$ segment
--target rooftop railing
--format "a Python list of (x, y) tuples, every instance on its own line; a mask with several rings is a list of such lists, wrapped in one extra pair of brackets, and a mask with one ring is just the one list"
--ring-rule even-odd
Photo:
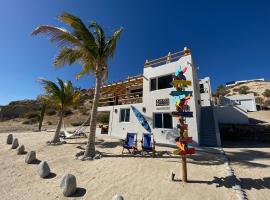
[(167, 63), (173, 62), (184, 56), (190, 55), (190, 50), (186, 47), (184, 47), (184, 50), (179, 52), (173, 53), (172, 55), (169, 51), (168, 55), (160, 58), (149, 61), (147, 59), (144, 65), (144, 68), (151, 67), (155, 67), (166, 64)]

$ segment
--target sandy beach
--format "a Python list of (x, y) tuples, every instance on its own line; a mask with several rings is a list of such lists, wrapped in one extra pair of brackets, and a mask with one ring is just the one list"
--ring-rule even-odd
[[(99, 160), (81, 162), (83, 161), (73, 159), (75, 154), (85, 147), (83, 142), (87, 139), (77, 139), (69, 140), (67, 144), (59, 146), (48, 146), (45, 144), (51, 137), (53, 133), (43, 132), (23, 132), (12, 134), (19, 139), (19, 143), (25, 145), (26, 151), (33, 150), (37, 152), (37, 159), (47, 161), (50, 166), (51, 170), (54, 174), (50, 177), (46, 179), (41, 179), (37, 174), (37, 164), (24, 164), (24, 155), (16, 155), (16, 151), (10, 149), (10, 146), (5, 144), (7, 133), (0, 133), (0, 191), (2, 200), (18, 199), (22, 200), (31, 199), (74, 199), (103, 200), (110, 199), (116, 194), (122, 194), (125, 198), (130, 200), (147, 199), (151, 200), (164, 199), (172, 200), (177, 199), (236, 199), (235, 192), (231, 188), (219, 187), (219, 178), (226, 177), (226, 172), (223, 160), (218, 150), (203, 148), (195, 155), (188, 158), (188, 175), (189, 183), (185, 184), (178, 180), (173, 183), (170, 179), (170, 175), (172, 171), (176, 173), (176, 179), (181, 178), (181, 158), (167, 154), (174, 148), (166, 147), (157, 147), (158, 154), (156, 158), (138, 156), (121, 156), (122, 149), (119, 140), (105, 136), (97, 138), (97, 150), (101, 152), (104, 156)], [(70, 173), (75, 175), (77, 179), (78, 192), (73, 197), (69, 198), (63, 197), (59, 186), (61, 178), (66, 173)]]
[(229, 159), (242, 188), (245, 192), (248, 198), (249, 199), (268, 200), (270, 192), (270, 144), (266, 144), (251, 142), (243, 142), (241, 143), (231, 143), (228, 147), (224, 148), (225, 151)]

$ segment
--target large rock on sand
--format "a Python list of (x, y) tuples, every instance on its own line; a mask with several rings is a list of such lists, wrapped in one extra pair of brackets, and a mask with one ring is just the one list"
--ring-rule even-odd
[(25, 149), (24, 145), (20, 145), (17, 149), (17, 154), (20, 155), (25, 153)]
[(124, 200), (123, 196), (116, 194), (118, 195), (113, 196), (112, 200)]
[(12, 144), (13, 140), (13, 136), (14, 135), (10, 134), (7, 136), (7, 140), (6, 143), (8, 144)]
[(70, 174), (65, 174), (63, 178), (62, 179), (60, 186), (62, 190), (64, 196), (68, 197), (69, 196), (70, 196), (75, 193), (77, 187), (76, 178), (74, 175)]
[(16, 149), (19, 145), (17, 137), (16, 139), (15, 137), (12, 143), (11, 148), (12, 149)]
[(46, 176), (50, 175), (50, 169), (48, 163), (46, 161), (42, 161), (37, 167), (37, 170), (40, 177), (43, 178), (48, 177)]
[(32, 163), (35, 159), (36, 161), (36, 152), (35, 151), (32, 151), (28, 152), (25, 158), (25, 162), (28, 164)]

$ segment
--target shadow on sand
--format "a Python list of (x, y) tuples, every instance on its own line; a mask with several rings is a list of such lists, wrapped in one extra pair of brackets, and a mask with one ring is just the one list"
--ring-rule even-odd
[(37, 165), (41, 163), (41, 160), (37, 159), (34, 160), (34, 161), (29, 164)]
[(77, 187), (76, 192), (72, 195), (69, 197), (81, 197), (85, 195), (86, 193), (86, 189), (85, 188)]
[[(236, 185), (240, 185), (242, 189), (246, 190), (257, 189), (257, 190), (264, 189), (270, 189), (270, 177), (265, 177), (261, 179), (243, 178), (236, 179), (236, 177), (234, 176), (220, 177), (222, 178), (216, 177), (214, 176), (212, 181), (207, 181), (193, 180), (189, 180), (188, 183), (209, 184), (208, 185), (214, 184), (217, 187), (221, 187), (232, 188), (236, 186)], [(178, 182), (182, 180), (176, 179), (177, 183)]]
[[(225, 148), (226, 154), (227, 156), (232, 163), (235, 163), (243, 166), (254, 167), (258, 167), (265, 168), (270, 167), (270, 165), (266, 164), (260, 163), (260, 160), (266, 160), (270, 158), (270, 153), (266, 151), (262, 148), (270, 148), (270, 144), (268, 143), (257, 142), (251, 141), (242, 141), (240, 142), (225, 142), (223, 146), (228, 149), (226, 150)], [(234, 148), (235, 149), (230, 149), (230, 148)], [(252, 149), (255, 148), (257, 149)]]
[(43, 179), (51, 179), (56, 177), (56, 174), (52, 172), (48, 175), (48, 176)]

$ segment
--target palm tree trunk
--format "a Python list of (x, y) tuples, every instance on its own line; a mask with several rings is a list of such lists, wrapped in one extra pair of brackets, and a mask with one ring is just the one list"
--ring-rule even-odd
[(85, 154), (84, 152), (84, 157), (94, 157), (95, 155), (95, 141), (96, 127), (97, 115), (97, 111), (100, 94), (101, 82), (102, 78), (101, 75), (101, 71), (98, 71), (96, 74), (96, 82), (94, 98), (91, 112), (90, 125), (90, 133), (89, 135), (87, 144)]
[(46, 104), (43, 104), (41, 110), (40, 118), (39, 123), (38, 131), (41, 131), (43, 121), (46, 108)]
[(62, 109), (59, 113), (59, 120), (56, 131), (55, 132), (53, 139), (51, 142), (54, 143), (60, 142), (60, 135), (59, 137), (62, 125), (63, 117), (63, 111)]

